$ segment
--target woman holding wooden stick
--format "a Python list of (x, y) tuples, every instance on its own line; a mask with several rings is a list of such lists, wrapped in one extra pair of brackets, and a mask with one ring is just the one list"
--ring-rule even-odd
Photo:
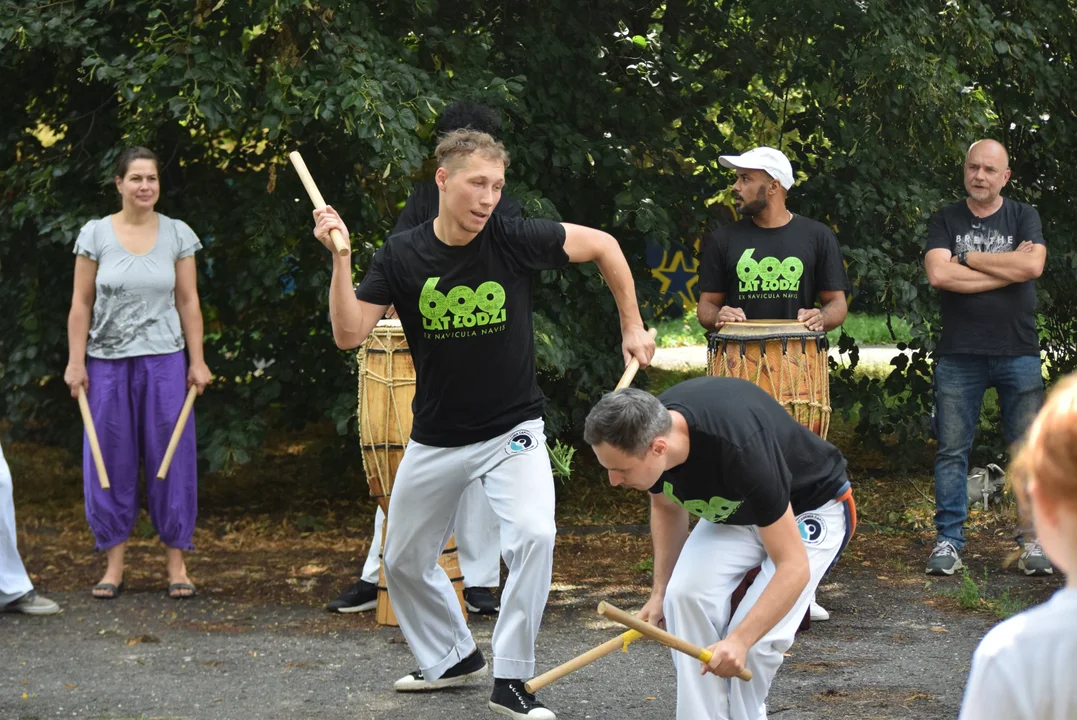
[(146, 471), (146, 494), (150, 518), (166, 549), (169, 596), (180, 600), (196, 594), (184, 564), (183, 550), (190, 550), (197, 511), (197, 474), (194, 418), (185, 423), (165, 479), (155, 481), (151, 475), (160, 467), (190, 387), (200, 395), (212, 377), (203, 357), (203, 322), (197, 288), (194, 254), (202, 245), (189, 226), (154, 211), (160, 193), (158, 160), (152, 151), (142, 147), (125, 150), (118, 159), (114, 181), (123, 205), (118, 213), (88, 222), (81, 230), (75, 244), (74, 290), (68, 323), (69, 361), (64, 378), (74, 398), (85, 391), (111, 488), (102, 489), (88, 440), (84, 440), (83, 466), (86, 515), (98, 549), (107, 552), (106, 573), (91, 593), (98, 599), (115, 599), (122, 591), (126, 543), (138, 514), (138, 480), (140, 460)]

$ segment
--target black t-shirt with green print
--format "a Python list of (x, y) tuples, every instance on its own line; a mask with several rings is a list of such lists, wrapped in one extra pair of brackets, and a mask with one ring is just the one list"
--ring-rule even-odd
[(775, 228), (760, 228), (750, 217), (722, 227), (708, 234), (700, 268), (699, 291), (725, 293), (725, 304), (742, 309), (748, 319), (796, 319), (799, 309), (815, 307), (818, 293), (825, 291), (848, 291), (848, 282), (838, 242), (833, 232), (824, 224), (795, 214), (788, 224)]
[(700, 377), (677, 384), (658, 397), (665, 407), (683, 415), (688, 424), (690, 439), (689, 456), (684, 463), (665, 472), (649, 491), (664, 494), (693, 514), (711, 522), (739, 525), (767, 526), (780, 519), (791, 502), (795, 515), (818, 508), (836, 497), (845, 483), (846, 461), (838, 449), (797, 422), (779, 403), (757, 386), (745, 380), (723, 377)]
[(394, 304), (405, 333), (416, 370), (416, 392), (413, 404), (412, 438), (420, 443), (441, 447), (455, 447), (484, 441), (506, 432), (519, 423), (542, 416), (544, 399), (536, 378), (532, 310), (532, 291), (535, 271), (563, 268), (569, 261), (564, 249), (565, 231), (561, 224), (546, 220), (508, 219), (493, 213), (482, 231), (465, 247), (444, 245), (435, 235), (432, 220), (392, 236), (377, 251), (355, 295), (359, 300), (381, 305)]

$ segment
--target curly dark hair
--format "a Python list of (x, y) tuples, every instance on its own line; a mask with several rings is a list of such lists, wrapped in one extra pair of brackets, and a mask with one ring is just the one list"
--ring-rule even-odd
[(492, 108), (483, 104), (465, 101), (456, 101), (447, 106), (442, 112), (438, 121), (438, 135), (445, 135), (455, 130), (470, 129), (485, 133), (496, 139), (500, 137), (501, 119), (498, 113)]

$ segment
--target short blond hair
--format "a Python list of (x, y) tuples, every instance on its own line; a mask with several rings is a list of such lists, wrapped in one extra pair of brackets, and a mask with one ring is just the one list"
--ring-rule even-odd
[(493, 160), (502, 162), (503, 166), (507, 169), (510, 163), (509, 155), (502, 143), (486, 133), (469, 129), (458, 129), (445, 134), (438, 143), (435, 153), (439, 168), (446, 167), (451, 173), (459, 168), (462, 160), (475, 153), (480, 153)]
[(1045, 496), (1055, 503), (1077, 510), (1077, 374), (1071, 374), (1056, 385), (1026, 434), (1023, 444), (1013, 464), (1010, 475), (1019, 500), (1027, 500), (1027, 486), (1034, 482)]

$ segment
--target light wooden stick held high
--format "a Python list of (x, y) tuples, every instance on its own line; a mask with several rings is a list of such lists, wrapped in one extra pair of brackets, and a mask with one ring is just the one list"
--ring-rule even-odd
[(110, 485), (94, 424), (85, 391), (81, 386), (78, 391), (78, 401), (92, 455), (96, 468), (101, 488), (105, 490), (109, 489)]
[[(318, 189), (299, 152), (294, 151), (289, 154), (289, 158), (300, 178), (315, 208), (320, 209), (325, 208), (327, 204)], [(350, 255), (350, 243), (337, 229), (331, 231), (330, 236), (337, 253), (342, 257)]]
[[(712, 653), (708, 650), (700, 647), (658, 628), (639, 618), (602, 601), (598, 607), (598, 613), (625, 626), (636, 630), (646, 636), (668, 647), (696, 658), (705, 663), (711, 659)], [(744, 669), (737, 676), (740, 680), (749, 681), (753, 678), (750, 670)]]
[(195, 400), (197, 396), (197, 387), (192, 385), (187, 395), (177, 422), (175, 426), (168, 445), (160, 467), (157, 473), (157, 480), (163, 480), (166, 476)]
[[(639, 362), (637, 358), (632, 358), (625, 370), (620, 380), (615, 387), (615, 391), (629, 386), (634, 378), (639, 369)], [(648, 333), (653, 340), (657, 334), (657, 328), (649, 328)]]

